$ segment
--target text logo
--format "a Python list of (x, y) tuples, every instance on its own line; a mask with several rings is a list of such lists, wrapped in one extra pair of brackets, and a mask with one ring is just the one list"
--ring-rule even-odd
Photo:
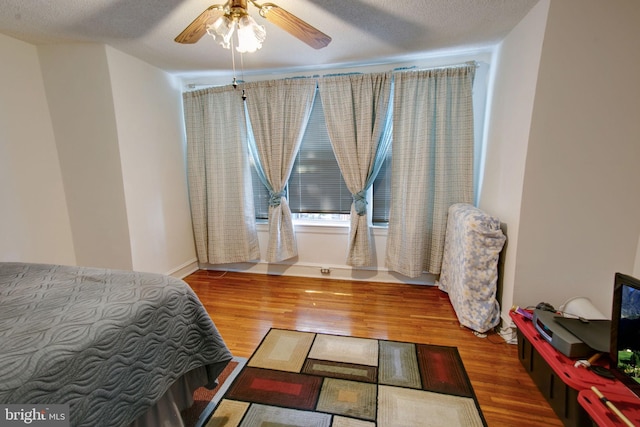
[(49, 405), (35, 404), (6, 404), (0, 406), (0, 427), (32, 426), (41, 427), (69, 427), (69, 404), (53, 404)]

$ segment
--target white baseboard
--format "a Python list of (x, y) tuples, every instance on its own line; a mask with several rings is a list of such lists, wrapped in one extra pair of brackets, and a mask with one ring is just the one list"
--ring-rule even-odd
[(192, 258), (194, 259), (188, 261), (166, 273), (166, 275), (174, 277), (180, 279), (182, 279), (198, 270), (199, 266), (196, 258)]
[[(416, 278), (410, 278), (389, 270), (371, 269), (360, 269), (342, 266), (327, 266), (292, 264), (277, 264), (262, 262), (256, 263), (245, 263), (223, 264), (211, 265), (213, 264), (201, 264), (200, 268), (207, 270), (229, 271), (273, 275), (321, 278), (327, 279), (367, 281), (393, 283), (401, 283), (425, 285), (434, 285), (436, 280), (436, 276), (428, 273), (424, 273), (420, 276)], [(328, 269), (329, 273), (322, 273), (322, 269)]]

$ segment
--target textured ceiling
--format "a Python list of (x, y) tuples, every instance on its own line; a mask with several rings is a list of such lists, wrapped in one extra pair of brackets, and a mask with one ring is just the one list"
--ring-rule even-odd
[[(250, 12), (258, 22), (265, 25), (268, 34), (262, 49), (255, 53), (242, 55), (243, 70), (267, 72), (348, 66), (389, 62), (440, 51), (477, 48), (493, 44), (502, 39), (528, 12), (539, 0), (271, 0), (276, 4), (306, 21), (333, 38), (332, 42), (323, 49), (315, 50), (260, 17), (255, 7), (249, 6)], [(0, 33), (34, 44), (85, 42), (104, 43), (176, 75), (207, 72), (223, 72), (231, 69), (231, 53), (218, 45), (207, 35), (194, 45), (181, 45), (172, 40), (209, 5), (223, 3), (224, 0), (1, 0), (0, 5)], [(239, 67), (240, 58), (237, 54), (236, 62)]]

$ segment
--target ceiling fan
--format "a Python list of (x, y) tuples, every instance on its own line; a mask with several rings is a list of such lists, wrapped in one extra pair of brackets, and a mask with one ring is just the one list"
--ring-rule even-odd
[(224, 4), (212, 5), (203, 12), (175, 38), (175, 42), (186, 44), (195, 43), (207, 33), (210, 26), (218, 22), (221, 17), (225, 17), (228, 22), (237, 22), (248, 15), (247, 7), (249, 2), (258, 9), (261, 16), (313, 48), (318, 49), (325, 47), (330, 43), (331, 38), (309, 24), (278, 6), (272, 3), (259, 4), (253, 0), (229, 0)]

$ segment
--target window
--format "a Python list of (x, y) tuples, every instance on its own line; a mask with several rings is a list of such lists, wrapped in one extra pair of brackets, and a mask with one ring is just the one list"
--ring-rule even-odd
[(373, 203), (372, 218), (372, 223), (378, 225), (384, 225), (388, 224), (389, 220), (391, 193), (391, 167), (392, 151), (390, 147), (389, 149), (384, 162), (372, 186), (373, 188), (373, 200), (368, 203)]
[[(288, 201), (292, 214), (299, 219), (327, 221), (348, 221), (353, 198), (344, 181), (334, 154), (331, 145), (325, 121), (320, 94), (316, 92), (315, 100), (307, 127), (288, 182)], [(389, 211), (391, 169), (390, 165), (391, 151), (390, 149), (387, 158), (373, 186), (373, 200), (368, 200), (373, 207), (372, 223), (388, 223)], [(251, 167), (254, 192), (254, 201), (257, 219), (268, 219), (269, 192), (259, 179), (254, 167)]]

